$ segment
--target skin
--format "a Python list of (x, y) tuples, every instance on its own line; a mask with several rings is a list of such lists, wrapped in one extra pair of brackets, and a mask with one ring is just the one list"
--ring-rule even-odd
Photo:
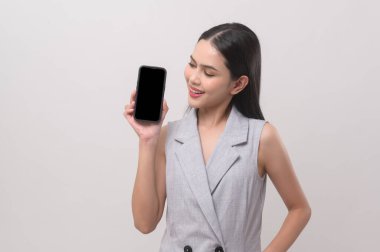
[[(212, 45), (209, 41), (202, 40), (197, 43), (184, 71), (187, 87), (194, 87), (206, 92), (200, 97), (192, 98), (188, 93), (188, 102), (192, 107), (199, 108), (198, 115), (198, 128), (201, 140), (204, 159), (206, 163), (214, 148), (219, 136), (223, 131), (230, 111), (228, 105), (233, 96), (243, 90), (248, 83), (248, 76), (241, 76), (235, 80), (231, 79), (230, 73), (224, 64), (224, 58)], [(268, 122), (264, 126), (260, 139), (258, 155), (258, 172), (260, 176), (267, 174), (281, 197), (288, 210), (288, 214), (274, 238), (265, 249), (264, 252), (280, 252), (287, 251), (294, 242), (308, 222), (311, 216), (311, 209), (298, 180), (286, 149), (276, 128)], [(161, 131), (161, 126), (144, 126), (136, 123), (132, 118), (135, 95), (135, 90), (131, 96), (130, 105), (126, 105), (124, 114), (140, 137), (140, 151), (144, 153), (144, 150), (156, 148), (154, 171), (155, 176), (152, 176), (150, 171), (137, 171), (142, 174), (136, 176), (134, 192), (135, 203), (134, 212), (135, 224), (139, 219), (138, 213), (146, 209), (137, 204), (140, 199), (147, 196), (146, 202), (153, 202), (154, 213), (146, 213), (142, 218), (153, 215), (151, 223), (143, 225), (139, 225), (138, 229), (145, 233), (153, 231), (161, 219), (164, 209), (166, 197), (165, 176), (166, 171), (165, 148), (165, 141), (167, 134), (167, 125), (163, 126)], [(149, 177), (153, 179), (155, 183), (138, 181), (139, 176), (145, 178)], [(168, 108), (165, 100), (163, 109), (164, 113), (161, 124)], [(154, 185), (154, 189), (146, 190), (149, 183)], [(203, 66), (205, 65), (213, 66), (216, 70)], [(152, 191), (152, 194), (146, 193)]]
[[(223, 56), (211, 45), (209, 41), (201, 40), (197, 44), (185, 68), (184, 75), (188, 88), (194, 87), (205, 92), (201, 97), (193, 98), (188, 93), (188, 101), (189, 105), (195, 108), (199, 108), (198, 113), (198, 129), (201, 140), (205, 164), (207, 164), (208, 159), (212, 152), (220, 135), (223, 131), (231, 108), (228, 106), (233, 96), (243, 90), (248, 83), (248, 76), (242, 76), (236, 81), (231, 80), (230, 72), (225, 66)], [(214, 69), (203, 65), (212, 66)]]

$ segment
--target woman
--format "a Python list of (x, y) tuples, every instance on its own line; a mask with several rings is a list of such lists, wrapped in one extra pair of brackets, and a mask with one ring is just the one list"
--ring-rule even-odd
[(311, 217), (311, 209), (297, 179), (285, 148), (275, 127), (265, 120), (259, 105), (261, 61), (260, 43), (254, 32), (244, 25), (237, 23), (226, 23), (211, 28), (200, 36), (184, 72), (188, 91), (188, 100), (190, 112), (182, 119), (170, 122), (162, 128), (162, 123), (169, 109), (164, 99), (162, 118), (159, 124), (143, 124), (134, 120), (133, 111), (136, 91), (131, 92), (130, 104), (125, 106), (124, 115), (139, 137), (139, 160), (132, 200), (132, 207), (135, 227), (143, 233), (152, 232), (161, 219), (166, 201), (167, 203), (166, 229), (162, 238), (160, 252), (183, 251), (188, 252), (197, 251), (262, 252), (260, 241), (262, 208), (264, 204), (266, 180), (268, 174), (288, 209), (288, 214), (280, 230), (264, 251), (269, 252), (287, 251), (294, 242)]

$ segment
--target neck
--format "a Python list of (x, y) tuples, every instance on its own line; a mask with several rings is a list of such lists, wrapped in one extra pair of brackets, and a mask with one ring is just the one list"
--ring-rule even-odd
[(198, 121), (198, 126), (204, 128), (213, 128), (218, 126), (226, 122), (228, 118), (230, 112), (232, 108), (232, 104), (227, 104), (227, 105), (215, 107), (216, 108), (200, 108), (196, 109)]

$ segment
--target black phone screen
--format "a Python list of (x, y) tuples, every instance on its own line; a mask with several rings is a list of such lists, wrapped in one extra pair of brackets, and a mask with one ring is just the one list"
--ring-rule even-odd
[(138, 80), (136, 92), (136, 97), (134, 114), (134, 118), (140, 120), (149, 121), (153, 121), (158, 122), (161, 118), (162, 108), (165, 86), (166, 74), (166, 70), (161, 67), (145, 66), (141, 66), (139, 69)]

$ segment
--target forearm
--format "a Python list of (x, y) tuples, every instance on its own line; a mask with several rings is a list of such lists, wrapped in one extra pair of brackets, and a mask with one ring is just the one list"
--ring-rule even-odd
[(289, 211), (287, 216), (284, 221), (284, 222), (279, 231), (264, 251), (265, 252), (286, 252), (291, 246), (297, 238), (308, 222), (311, 216), (311, 209), (300, 208), (298, 209), (294, 209)]
[(159, 206), (159, 202), (156, 187), (155, 175), (154, 171), (156, 151), (158, 143), (158, 139), (153, 139), (149, 141), (140, 140), (139, 145), (139, 152), (138, 167), (134, 187), (132, 198), (132, 208), (135, 226), (139, 230), (144, 233), (148, 233), (154, 228), (157, 216)]

